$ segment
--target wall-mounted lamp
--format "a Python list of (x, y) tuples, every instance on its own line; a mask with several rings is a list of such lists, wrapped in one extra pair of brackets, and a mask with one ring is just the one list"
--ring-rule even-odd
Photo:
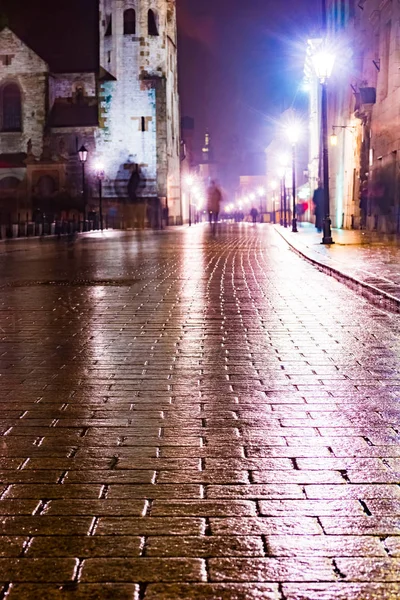
[(355, 130), (356, 126), (347, 125), (345, 126), (337, 126), (337, 125), (332, 127), (332, 134), (330, 138), (330, 142), (333, 147), (337, 146), (338, 144), (338, 137), (335, 130), (338, 129), (346, 129)]

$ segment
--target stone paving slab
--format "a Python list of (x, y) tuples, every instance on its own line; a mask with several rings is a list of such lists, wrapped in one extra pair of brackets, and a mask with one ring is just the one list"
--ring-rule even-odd
[(296, 256), (271, 226), (222, 226), (216, 238), (204, 227), (156, 233), (87, 235), (70, 244), (63, 240), (3, 245), (0, 260), (0, 598), (9, 599), (218, 600), (374, 600), (400, 597), (400, 427), (399, 324), (397, 316), (376, 306)]

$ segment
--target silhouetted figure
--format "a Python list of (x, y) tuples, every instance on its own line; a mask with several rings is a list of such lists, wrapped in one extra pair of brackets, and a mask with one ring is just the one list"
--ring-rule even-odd
[(219, 216), (220, 209), (222, 198), (222, 193), (219, 187), (214, 180), (212, 181), (208, 189), (207, 204), (207, 210), (209, 214), (209, 221), (212, 228), (213, 234), (215, 234)]
[(314, 210), (315, 220), (315, 224), (318, 232), (322, 232), (323, 227), (324, 213), (324, 190), (320, 185), (315, 191), (313, 197)]
[(147, 208), (145, 199), (138, 196), (138, 191), (141, 181), (139, 166), (136, 164), (131, 176), (128, 185), (128, 194), (131, 210), (128, 214), (133, 216), (129, 220), (134, 222), (128, 224), (132, 226), (136, 226), (140, 229), (144, 229), (146, 220)]
[(250, 212), (250, 217), (251, 215), (253, 224), (256, 224), (257, 222), (258, 217), (259, 213), (257, 209), (258, 208), (253, 207)]
[(359, 202), (361, 220), (360, 218), (360, 228), (365, 230), (367, 222), (368, 200), (368, 181), (364, 181), (361, 186), (360, 195), (360, 204)]

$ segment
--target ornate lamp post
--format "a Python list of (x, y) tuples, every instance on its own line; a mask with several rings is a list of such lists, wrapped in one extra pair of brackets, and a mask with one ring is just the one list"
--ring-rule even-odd
[(83, 214), (84, 222), (86, 219), (86, 188), (85, 169), (85, 165), (87, 161), (88, 157), (88, 151), (84, 145), (82, 145), (78, 152), (79, 159), (82, 167), (82, 196), (83, 210)]
[(324, 212), (323, 235), (322, 244), (333, 244), (331, 227), (330, 208), (329, 171), (328, 129), (328, 108), (327, 83), (332, 73), (335, 61), (335, 55), (327, 46), (326, 42), (322, 42), (312, 57), (313, 65), (317, 76), (321, 84), (322, 91), (321, 98), (321, 113), (322, 129), (323, 151), (323, 176), (324, 198)]
[(100, 228), (102, 232), (104, 228), (103, 225), (103, 198), (102, 187), (103, 181), (105, 177), (104, 166), (101, 162), (97, 162), (95, 169), (96, 177), (98, 181), (99, 204)]

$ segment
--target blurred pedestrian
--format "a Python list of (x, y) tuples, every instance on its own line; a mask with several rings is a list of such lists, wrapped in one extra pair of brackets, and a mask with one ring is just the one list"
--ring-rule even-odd
[(315, 191), (313, 197), (314, 212), (315, 218), (315, 222), (318, 232), (322, 232), (323, 227), (324, 213), (324, 203), (325, 199), (324, 190), (320, 183), (318, 187)]
[(140, 229), (144, 229), (147, 215), (147, 207), (145, 199), (138, 196), (138, 191), (141, 181), (139, 166), (136, 164), (130, 178), (128, 185), (128, 194), (131, 210), (129, 213), (130, 218), (129, 226), (136, 226)]
[(209, 216), (209, 221), (212, 228), (213, 234), (215, 234), (219, 216), (220, 209), (222, 198), (222, 194), (221, 190), (215, 181), (211, 181), (210, 185), (208, 189), (207, 198), (207, 209)]
[(257, 223), (257, 219), (259, 214), (257, 208), (253, 207), (250, 212), (250, 217), (251, 215), (253, 224), (255, 224)]
[(360, 228), (365, 230), (367, 222), (368, 200), (368, 181), (366, 180), (362, 182), (360, 192), (360, 201), (359, 205), (360, 209)]

